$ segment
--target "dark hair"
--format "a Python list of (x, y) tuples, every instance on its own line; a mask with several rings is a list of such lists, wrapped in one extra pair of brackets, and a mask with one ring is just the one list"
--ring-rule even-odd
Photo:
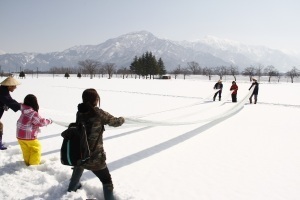
[(35, 96), (32, 94), (28, 94), (24, 99), (24, 105), (26, 105), (32, 107), (34, 111), (38, 112), (39, 108), (38, 102), (36, 96)]
[(88, 104), (94, 107), (97, 106), (97, 100), (99, 103), (99, 107), (100, 105), (100, 97), (96, 90), (92, 88), (88, 89), (87, 89), (82, 93), (82, 97), (83, 103)]

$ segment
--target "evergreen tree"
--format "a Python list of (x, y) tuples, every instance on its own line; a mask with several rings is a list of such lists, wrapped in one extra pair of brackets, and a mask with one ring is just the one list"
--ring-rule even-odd
[(130, 70), (134, 73), (140, 76), (146, 76), (147, 79), (149, 75), (151, 78), (155, 78), (153, 77), (158, 74), (161, 75), (166, 73), (165, 67), (163, 62), (161, 58), (157, 61), (155, 57), (152, 53), (153, 52), (148, 52), (143, 53), (141, 57), (137, 57), (136, 55), (133, 61), (130, 66)]
[(160, 57), (157, 64), (158, 66), (158, 71), (159, 69), (158, 74), (161, 75), (166, 74), (166, 71), (164, 63)]

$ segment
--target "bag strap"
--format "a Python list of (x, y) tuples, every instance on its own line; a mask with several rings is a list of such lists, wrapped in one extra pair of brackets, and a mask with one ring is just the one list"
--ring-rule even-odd
[[(99, 134), (95, 144), (92, 150), (92, 152), (94, 152), (98, 143), (100, 138), (100, 134)], [(106, 130), (104, 129), (104, 125), (102, 125), (102, 130), (100, 131), (104, 130), (102, 131)]]
[[(93, 148), (92, 147), (92, 152), (94, 152), (98, 143), (100, 138), (100, 133), (97, 138), (96, 142)], [(81, 123), (85, 128), (86, 131), (86, 122), (78, 122), (77, 118), (76, 117), (76, 122), (77, 124)], [(101, 132), (102, 130), (105, 131), (104, 125), (102, 125), (102, 129)], [(87, 124), (89, 121), (88, 119)]]

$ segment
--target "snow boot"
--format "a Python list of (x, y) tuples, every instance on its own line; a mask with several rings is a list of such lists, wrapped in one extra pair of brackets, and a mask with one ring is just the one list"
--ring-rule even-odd
[(74, 191), (75, 192), (79, 189), (81, 189), (82, 185), (81, 183), (78, 183), (74, 185), (69, 185), (68, 190), (68, 192), (70, 192)]
[(104, 199), (107, 200), (115, 200), (113, 193), (113, 184), (103, 184), (103, 189)]
[(72, 175), (68, 188), (68, 192), (74, 191), (75, 192), (82, 187), (81, 182), (80, 184), (80, 179), (84, 170), (82, 167), (75, 167), (74, 166)]
[(8, 148), (4, 146), (2, 142), (2, 134), (0, 134), (0, 150), (6, 150)]

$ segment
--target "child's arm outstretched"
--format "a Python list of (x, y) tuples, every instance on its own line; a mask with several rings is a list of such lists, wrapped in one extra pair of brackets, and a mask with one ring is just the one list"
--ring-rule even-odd
[(32, 119), (32, 123), (36, 126), (42, 127), (43, 126), (47, 126), (48, 124), (52, 124), (52, 120), (50, 119), (43, 118), (37, 113), (35, 113)]

